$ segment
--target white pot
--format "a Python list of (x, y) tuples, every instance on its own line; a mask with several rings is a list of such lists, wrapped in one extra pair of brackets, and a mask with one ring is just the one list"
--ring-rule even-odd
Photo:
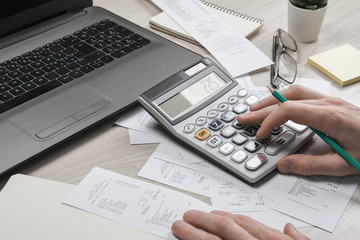
[(288, 0), (288, 32), (296, 41), (301, 42), (312, 42), (317, 40), (320, 32), (323, 21), (328, 5), (323, 8), (318, 9), (314, 10), (310, 10), (299, 8), (293, 5)]

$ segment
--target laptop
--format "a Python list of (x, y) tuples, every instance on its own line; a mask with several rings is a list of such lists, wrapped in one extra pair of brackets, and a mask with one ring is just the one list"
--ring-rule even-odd
[(102, 8), (92, 6), (92, 0), (8, 0), (0, 2), (0, 146), (0, 175), (18, 165), (34, 158), (45, 151), (94, 125), (102, 120), (123, 110), (136, 101), (139, 95), (175, 73), (193, 65), (202, 60), (201, 56), (169, 41), (118, 16)]

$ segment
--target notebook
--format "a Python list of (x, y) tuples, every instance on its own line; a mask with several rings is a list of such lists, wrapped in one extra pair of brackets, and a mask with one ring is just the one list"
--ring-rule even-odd
[[(227, 23), (233, 28), (239, 32), (246, 37), (249, 37), (260, 29), (264, 25), (264, 20), (259, 18), (252, 17), (242, 13), (222, 7), (218, 5), (204, 1), (200, 0), (204, 5), (218, 17)], [(165, 12), (161, 12), (160, 14), (156, 15), (150, 19), (149, 23), (152, 28), (166, 33), (194, 44), (201, 45), (192, 37), (182, 28)]]
[(12, 176), (6, 185), (0, 193), (0, 239), (13, 240), (26, 239), (47, 240), (80, 239), (95, 240), (102, 239), (111, 240), (126, 239), (141, 240), (145, 239), (150, 240), (161, 240), (162, 238), (127, 226), (107, 219), (85, 211), (80, 210), (62, 203), (65, 198), (75, 189), (74, 185), (18, 174)]
[(326, 75), (342, 86), (346, 86), (355, 82), (360, 81), (360, 51), (348, 44), (326, 51), (322, 53), (311, 56), (308, 59), (308, 63), (313, 66)]
[(92, 0), (40, 0), (36, 1), (22, 0), (7, 0), (1, 2), (0, 15), (0, 173), (1, 174), (28, 160), (32, 160), (41, 153), (52, 148), (60, 143), (93, 126), (97, 123), (135, 103), (139, 95), (173, 74), (200, 61), (202, 57), (114, 14), (100, 7), (92, 7)]

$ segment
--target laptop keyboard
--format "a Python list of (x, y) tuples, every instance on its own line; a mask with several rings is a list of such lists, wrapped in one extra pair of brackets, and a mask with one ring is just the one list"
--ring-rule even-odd
[(29, 100), (91, 72), (119, 58), (136, 51), (142, 47), (151, 43), (151, 41), (111, 21), (106, 19), (62, 38), (7, 61), (0, 63), (0, 114)]

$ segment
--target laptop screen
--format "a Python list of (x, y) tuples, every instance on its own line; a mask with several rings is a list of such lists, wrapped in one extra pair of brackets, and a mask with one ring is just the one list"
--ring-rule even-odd
[(57, 16), (88, 7), (92, 5), (92, 0), (0, 0), (0, 38), (34, 25), (45, 21)]

